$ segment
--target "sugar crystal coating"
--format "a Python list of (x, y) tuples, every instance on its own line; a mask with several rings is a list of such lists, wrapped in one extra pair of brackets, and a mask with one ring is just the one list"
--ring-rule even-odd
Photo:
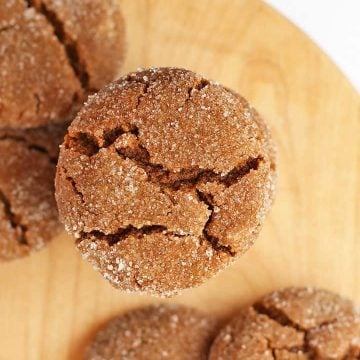
[(60, 144), (66, 131), (66, 125), (53, 125), (53, 126), (24, 130), (0, 129), (0, 260), (9, 260), (27, 255), (31, 252), (41, 249), (56, 235), (61, 231), (62, 227), (58, 220), (58, 215), (54, 195), (54, 186), (55, 168)]
[(153, 294), (170, 295), (182, 289), (198, 285), (215, 274), (249, 248), (259, 232), (273, 197), (275, 169), (273, 145), (268, 130), (255, 110), (239, 95), (190, 71), (172, 68), (161, 68), (136, 72), (120, 79), (90, 98), (71, 125), (61, 150), (56, 180), (56, 195), (61, 219), (69, 232), (78, 237), (77, 246), (83, 254), (115, 287), (127, 290), (145, 291)]
[(87, 95), (115, 78), (122, 63), (124, 51), (124, 25), (118, 2), (114, 0), (85, 0), (81, 1), (63, 0), (12, 0), (0, 2), (0, 127), (26, 128), (46, 125), (50, 123), (60, 123), (70, 119)]
[(117, 359), (128, 360), (168, 359), (177, 360), (206, 360), (211, 342), (214, 337), (217, 326), (215, 321), (211, 318), (194, 309), (172, 304), (164, 304), (135, 310), (112, 320), (103, 329), (98, 332), (86, 351), (85, 360), (113, 360)]
[(316, 360), (331, 359), (335, 360), (348, 359), (358, 359), (360, 355), (360, 318), (358, 312), (352, 303), (336, 294), (327, 291), (311, 288), (288, 288), (283, 290), (274, 292), (266, 296), (249, 308), (245, 309), (220, 331), (211, 348), (209, 359), (213, 360), (260, 359), (291, 360)]

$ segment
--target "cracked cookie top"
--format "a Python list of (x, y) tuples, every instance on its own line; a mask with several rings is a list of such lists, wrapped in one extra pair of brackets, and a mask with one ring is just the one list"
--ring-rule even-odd
[(0, 2), (0, 127), (16, 127), (26, 128), (62, 122), (71, 117), (88, 94), (94, 92), (117, 76), (124, 54), (124, 24), (117, 0), (85, 0), (81, 1), (63, 0), (12, 0)]
[(101, 330), (97, 334), (88, 348), (85, 356), (86, 360), (108, 360), (112, 359), (133, 360), (161, 359), (184, 360), (206, 360), (211, 342), (215, 336), (216, 322), (211, 318), (194, 309), (172, 304), (152, 306), (135, 310), (112, 320)]
[(40, 249), (57, 234), (61, 231), (54, 195), (54, 178), (59, 146), (67, 129), (64, 125), (54, 125), (48, 127), (25, 130), (0, 129), (0, 136), (0, 260), (9, 260), (27, 255), (31, 252)]
[(78, 238), (77, 246), (87, 259), (115, 286), (123, 289), (145, 291), (155, 294), (170, 295), (179, 290), (197, 285), (213, 275), (250, 246), (256, 237), (271, 203), (274, 187), (274, 151), (268, 130), (255, 110), (240, 96), (218, 84), (210, 82), (190, 71), (172, 68), (159, 68), (132, 73), (111, 84), (88, 100), (70, 127), (61, 149), (56, 180), (56, 195), (61, 219), (68, 230)]
[(262, 359), (290, 360), (288, 359), (308, 360), (312, 359), (316, 360), (329, 359), (337, 360), (348, 359), (358, 359), (360, 355), (360, 319), (359, 314), (351, 302), (337, 295), (327, 291), (310, 288), (289, 288), (274, 292), (266, 296), (252, 306), (244, 310), (236, 317), (219, 333), (212, 346), (209, 360)]

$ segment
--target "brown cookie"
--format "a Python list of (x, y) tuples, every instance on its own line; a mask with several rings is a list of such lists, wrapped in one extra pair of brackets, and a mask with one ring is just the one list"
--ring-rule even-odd
[(58, 215), (54, 195), (54, 178), (59, 146), (66, 131), (66, 126), (53, 125), (46, 128), (40, 128), (25, 130), (18, 130), (4, 129), (0, 130), (0, 260), (9, 260), (27, 255), (31, 252), (40, 249), (57, 234), (61, 231), (62, 227), (58, 220)]
[(98, 89), (116, 77), (123, 59), (124, 49), (124, 24), (117, 0), (84, 0), (80, 1), (64, 0), (13, 0), (0, 2), (0, 126), (25, 128), (46, 125), (50, 122), (60, 122), (70, 117), (88, 93)]
[(360, 355), (360, 319), (359, 314), (351, 302), (337, 295), (327, 291), (310, 288), (289, 288), (284, 290), (271, 293), (252, 306), (244, 310), (225, 327), (219, 334), (212, 345), (209, 360), (260, 359), (275, 359), (279, 360), (294, 359), (309, 359), (321, 360), (325, 359), (342, 360), (358, 359)]
[(240, 96), (218, 84), (210, 82), (190, 71), (172, 68), (160, 68), (133, 73), (111, 84), (90, 99), (80, 112), (70, 127), (60, 153), (56, 182), (56, 195), (61, 219), (69, 232), (78, 237), (77, 246), (83, 254), (114, 286), (122, 289), (144, 291), (155, 294), (170, 295), (178, 290), (195, 286), (214, 275), (250, 247), (259, 232), (265, 216), (270, 207), (274, 188), (274, 151), (268, 130), (255, 110)]
[(153, 359), (159, 360), (163, 359), (180, 360), (206, 360), (210, 345), (215, 335), (216, 325), (215, 321), (194, 309), (172, 304), (173, 305), (164, 305), (152, 306), (130, 312), (109, 322), (96, 336), (86, 351), (85, 360), (144, 360)]

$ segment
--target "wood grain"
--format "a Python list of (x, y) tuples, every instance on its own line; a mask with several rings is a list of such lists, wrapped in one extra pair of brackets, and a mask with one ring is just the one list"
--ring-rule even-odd
[[(194, 70), (240, 92), (261, 112), (271, 126), (278, 146), (279, 170), (279, 183), (276, 203), (255, 246), (233, 266), (199, 288), (187, 291), (170, 301), (192, 305), (209, 311), (225, 319), (244, 304), (271, 290), (288, 285), (315, 285), (334, 290), (360, 302), (360, 97), (340, 72), (318, 48), (295, 27), (269, 7), (257, 0), (171, 0), (121, 0), (128, 30), (128, 55), (122, 74), (139, 67), (160, 66), (178, 66)], [(84, 347), (94, 332), (110, 317), (142, 304), (161, 301), (152, 297), (128, 294), (115, 290), (85, 263), (74, 248), (72, 239), (64, 235), (55, 239), (47, 249), (29, 258), (0, 265), (0, 359), (80, 359)]]

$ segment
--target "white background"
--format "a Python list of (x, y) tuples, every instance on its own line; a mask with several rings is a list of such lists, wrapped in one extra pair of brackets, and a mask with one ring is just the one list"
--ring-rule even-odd
[(360, 0), (264, 0), (274, 7), (287, 17), (311, 37), (332, 59), (360, 92)]

